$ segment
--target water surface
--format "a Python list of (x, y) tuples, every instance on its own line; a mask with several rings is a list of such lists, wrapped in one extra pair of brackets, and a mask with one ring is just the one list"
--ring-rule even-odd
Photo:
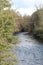
[[(18, 34), (19, 40), (19, 44), (15, 45), (18, 47), (14, 50), (16, 50), (16, 57), (17, 57), (19, 61), (17, 65), (43, 65), (43, 45), (31, 36), (27, 35), (24, 35), (28, 33), (26, 32), (24, 33), (20, 33)], [(40, 44), (39, 45), (39, 43), (40, 43)]]

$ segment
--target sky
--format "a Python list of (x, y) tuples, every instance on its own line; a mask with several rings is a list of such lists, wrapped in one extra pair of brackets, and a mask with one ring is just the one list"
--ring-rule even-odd
[(36, 8), (42, 6), (43, 4), (43, 0), (12, 0), (12, 8), (15, 9), (17, 10), (15, 11), (19, 11), (21, 15), (32, 15), (33, 12), (36, 11)]

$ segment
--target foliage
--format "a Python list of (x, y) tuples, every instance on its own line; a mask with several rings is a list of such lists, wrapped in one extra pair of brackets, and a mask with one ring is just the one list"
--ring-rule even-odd
[(11, 63), (14, 61), (14, 62), (17, 61), (15, 57), (14, 57), (9, 60), (7, 60), (8, 58), (13, 56), (14, 54), (15, 53), (10, 53), (9, 50), (11, 47), (11, 45), (10, 44), (18, 42), (17, 41), (17, 37), (13, 36), (13, 34), (15, 31), (15, 23), (16, 25), (15, 19), (13, 14), (15, 13), (12, 13), (13, 11), (9, 9), (5, 10), (3, 9), (7, 7), (9, 8), (10, 6), (10, 4), (8, 0), (0, 0), (0, 65), (15, 65)]
[(43, 8), (38, 9), (36, 12), (34, 12), (32, 16), (32, 20), (34, 24), (33, 33), (37, 35), (38, 36), (43, 39)]
[(32, 17), (28, 16), (30, 15), (26, 16), (27, 15), (23, 16), (23, 26), (24, 30), (30, 32), (31, 27), (30, 26), (30, 22), (31, 24), (30, 19)]

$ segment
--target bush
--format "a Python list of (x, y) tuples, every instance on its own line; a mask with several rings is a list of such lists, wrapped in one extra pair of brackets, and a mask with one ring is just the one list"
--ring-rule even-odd
[(43, 8), (40, 9), (33, 13), (32, 18), (33, 23), (34, 22), (33, 34), (35, 34), (41, 38), (43, 39)]

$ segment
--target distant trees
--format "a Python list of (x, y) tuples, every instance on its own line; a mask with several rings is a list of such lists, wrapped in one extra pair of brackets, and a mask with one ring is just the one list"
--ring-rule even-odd
[(30, 29), (30, 16), (25, 16), (27, 15), (23, 16), (23, 26), (25, 31), (29, 31)]
[(38, 8), (37, 11), (36, 11), (30, 16), (25, 16), (27, 15), (23, 16), (21, 26), (22, 24), (22, 28), (26, 31), (28, 31), (28, 32), (33, 34), (33, 35), (37, 36), (42, 39), (43, 39), (43, 8)]
[(21, 17), (23, 16), (19, 16), (19, 20), (20, 28), (21, 31), (29, 31), (30, 29), (30, 16), (23, 15), (25, 16)]
[(39, 8), (38, 10), (37, 8), (37, 12), (36, 10), (31, 16), (27, 15), (29, 16), (25, 15), (23, 17), (20, 15), (18, 15), (16, 21), (18, 22), (19, 26), (19, 31), (24, 31), (22, 30), (27, 31), (28, 31), (28, 32), (33, 34), (33, 35), (37, 36), (42, 39), (43, 39), (43, 8)]

